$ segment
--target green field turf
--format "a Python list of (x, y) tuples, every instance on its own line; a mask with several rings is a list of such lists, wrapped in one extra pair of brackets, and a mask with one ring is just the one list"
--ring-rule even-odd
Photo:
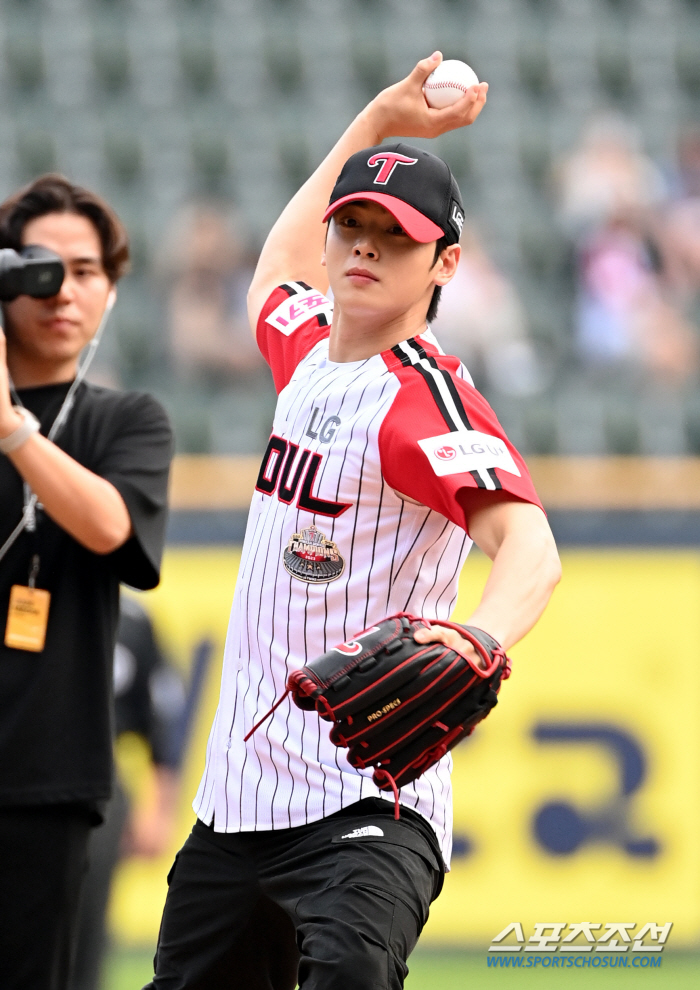
[[(515, 971), (487, 967), (486, 955), (457, 952), (440, 952), (423, 950), (415, 953), (410, 960), (411, 972), (406, 982), (406, 990), (507, 990), (545, 988), (589, 988), (593, 990), (611, 990), (618, 987), (660, 990), (694, 990), (700, 985), (700, 957), (693, 955), (663, 955), (661, 968), (638, 970), (627, 969), (619, 970), (586, 969), (582, 970), (522, 969)], [(152, 952), (115, 952), (109, 960), (105, 990), (139, 990), (151, 977)]]

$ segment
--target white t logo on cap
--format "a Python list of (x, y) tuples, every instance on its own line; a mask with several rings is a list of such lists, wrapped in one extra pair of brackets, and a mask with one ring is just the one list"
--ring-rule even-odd
[(417, 163), (417, 159), (408, 157), (398, 153), (388, 151), (378, 153), (370, 157), (367, 162), (368, 166), (373, 168), (383, 163), (373, 183), (378, 184), (386, 185), (398, 164), (412, 165)]

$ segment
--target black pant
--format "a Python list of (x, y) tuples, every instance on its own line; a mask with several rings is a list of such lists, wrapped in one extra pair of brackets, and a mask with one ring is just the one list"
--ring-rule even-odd
[(4, 990), (66, 990), (68, 983), (80, 887), (87, 863), (87, 846), (91, 823), (88, 809), (67, 805), (12, 808), (0, 808), (0, 959), (0, 984)]
[(97, 828), (92, 829), (88, 846), (88, 867), (82, 887), (80, 907), (76, 925), (76, 944), (72, 978), (70, 984), (71, 990), (96, 990), (101, 984), (101, 972), (108, 941), (106, 927), (106, 915), (113, 874), (120, 857), (120, 844), (129, 809), (128, 800), (125, 792), (117, 779), (114, 788), (113, 796), (106, 809), (104, 822)]
[(298, 980), (301, 990), (400, 990), (408, 970), (406, 962), (427, 919), (429, 905), (442, 888), (443, 868), (436, 841), (420, 817), (402, 808), (400, 821), (393, 821), (393, 806), (380, 799), (368, 799), (321, 821), (291, 829), (223, 834), (197, 822), (173, 864), (155, 960), (155, 977), (145, 990), (293, 990)]

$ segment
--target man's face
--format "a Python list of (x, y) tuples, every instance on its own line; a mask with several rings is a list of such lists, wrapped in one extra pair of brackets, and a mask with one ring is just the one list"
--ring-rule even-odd
[[(427, 312), (434, 286), (448, 282), (453, 275), (452, 256), (459, 257), (459, 247), (448, 248), (434, 266), (435, 243), (419, 243), (411, 239), (392, 215), (383, 207), (368, 200), (348, 203), (335, 212), (330, 222), (324, 257), (332, 290), (342, 312), (370, 316), (387, 322), (398, 318), (410, 310)], [(446, 254), (448, 259), (447, 269), (443, 261)]]
[(25, 227), (22, 238), (23, 246), (34, 244), (50, 249), (60, 256), (65, 268), (65, 277), (58, 294), (47, 299), (37, 299), (24, 295), (4, 306), (9, 346), (21, 352), (24, 358), (46, 364), (62, 363), (77, 359), (82, 349), (96, 333), (112, 286), (103, 268), (100, 238), (93, 224), (85, 217), (70, 213), (51, 213), (29, 221)]

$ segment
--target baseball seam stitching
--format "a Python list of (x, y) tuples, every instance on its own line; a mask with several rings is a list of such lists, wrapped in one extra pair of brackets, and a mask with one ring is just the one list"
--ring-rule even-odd
[(463, 84), (456, 82), (445, 81), (441, 82), (426, 83), (424, 87), (426, 89), (455, 88), (466, 92), (469, 87), (467, 87)]

